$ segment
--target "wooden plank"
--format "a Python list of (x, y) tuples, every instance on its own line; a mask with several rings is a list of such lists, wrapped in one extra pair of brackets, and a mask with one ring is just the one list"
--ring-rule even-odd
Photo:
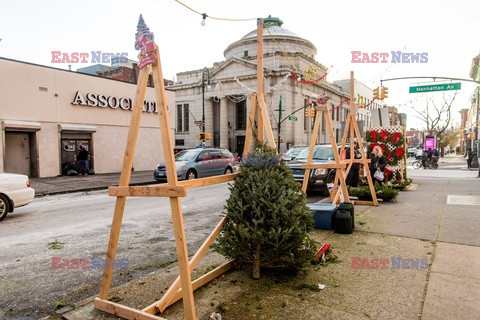
[[(223, 227), (227, 220), (227, 218), (223, 217), (192, 258), (189, 263), (190, 270), (192, 270), (196, 267), (211, 245), (219, 235)], [(143, 309), (142, 311), (154, 314), (158, 311), (163, 312), (171, 303), (173, 295), (177, 292), (180, 287), (180, 277), (177, 277), (176, 279), (167, 291), (160, 300)]]
[[(309, 151), (307, 159), (307, 164), (310, 165), (312, 164), (312, 160), (318, 134), (318, 132), (320, 124), (321, 113), (317, 112), (315, 116), (315, 118), (314, 127), (310, 138)], [(305, 171), (302, 186), (302, 190), (306, 193), (308, 185), (310, 173), (311, 170), (308, 167)]]
[[(264, 97), (264, 68), (263, 45), (263, 19), (259, 18), (257, 21), (257, 89), (257, 98)], [(269, 121), (268, 117), (265, 118), (262, 112), (259, 112), (257, 115), (258, 137), (259, 141), (264, 141), (264, 126), (265, 122)]]
[[(134, 104), (130, 122), (130, 126), (127, 138), (119, 184), (121, 186), (129, 186), (131, 171), (138, 134), (145, 96), (149, 72), (149, 67), (140, 70), (137, 87), (134, 100)], [(117, 197), (112, 222), (109, 243), (107, 248), (106, 259), (115, 259), (116, 255), (126, 199), (126, 197)], [(113, 269), (112, 267), (104, 269), (101, 283), (100, 294), (100, 298), (107, 299), (109, 293), (112, 277)]]
[(162, 146), (164, 157), (164, 162), (166, 167), (167, 183), (171, 185), (176, 185), (178, 180), (173, 150), (173, 146), (170, 121), (169, 116), (162, 71), (159, 51), (156, 45), (155, 55), (156, 53), (156, 60), (155, 64), (152, 68), (153, 72), (154, 89), (156, 98), (158, 116), (162, 141)]
[[(336, 203), (336, 202), (340, 195), (340, 190), (341, 190), (344, 196), (345, 201), (349, 201), (348, 190), (346, 186), (345, 177), (342, 170), (336, 170), (335, 178), (334, 183), (334, 187), (332, 191), (331, 198), (332, 203)], [(329, 110), (327, 105), (325, 109), (326, 115), (326, 120), (327, 128), (330, 138), (332, 148), (334, 155), (335, 162), (339, 164), (341, 163), (340, 155), (338, 152), (335, 135), (333, 131), (333, 126), (332, 124)], [(338, 183), (340, 183), (340, 189), (338, 191)], [(348, 116), (347, 118), (347, 124), (348, 122)]]
[(332, 162), (330, 163), (321, 163), (303, 164), (302, 163), (301, 168), (306, 169), (327, 168), (345, 168), (345, 165)]
[[(183, 295), (184, 315), (186, 319), (196, 319), (196, 313), (192, 287), (191, 278), (191, 271), (189, 268), (187, 244), (180, 198), (176, 197), (171, 197), (170, 202), (176, 247), (176, 252), (179, 266), (179, 270)], [(153, 67), (153, 76), (157, 106), (158, 116), (160, 125), (162, 140), (162, 145), (164, 153), (164, 159), (167, 175), (167, 184), (175, 186), (178, 182), (174, 156), (172, 139), (164, 84), (158, 47), (156, 47), (156, 61)]]
[[(221, 275), (231, 269), (234, 265), (234, 261), (230, 260), (215, 269), (195, 280), (192, 285), (193, 286), (193, 290), (195, 290)], [(181, 299), (182, 289), (180, 289), (180, 290), (176, 292), (174, 296), (172, 298), (170, 305)]]
[(98, 298), (94, 298), (94, 307), (99, 310), (127, 319), (132, 320), (167, 320), (161, 317), (138, 310), (116, 303), (103, 299)]
[(347, 160), (341, 160), (340, 163), (345, 165), (350, 163), (350, 162), (354, 163), (358, 163), (363, 164), (366, 162), (366, 163), (370, 163), (371, 161), (371, 159), (366, 159), (366, 161), (365, 161), (362, 159), (353, 159), (353, 161)]
[(257, 106), (256, 107), (257, 101), (257, 96), (254, 92), (251, 96), (249, 114), (248, 112), (247, 127), (246, 134), (243, 153), (243, 157), (246, 158), (250, 152), (251, 147), (252, 143), (253, 131), (255, 115)]
[(177, 258), (179, 266), (180, 280), (182, 291), (183, 302), (185, 319), (196, 319), (196, 313), (193, 292), (191, 277), (191, 271), (189, 267), (187, 243), (181, 206), (180, 198), (170, 198), (170, 203), (172, 211), (172, 219), (174, 230)]
[(184, 187), (173, 186), (166, 184), (162, 185), (158, 185), (136, 186), (110, 186), (108, 189), (108, 196), (135, 196), (158, 197), (186, 197), (186, 188)]
[(235, 179), (239, 173), (237, 171), (236, 173), (226, 174), (218, 176), (215, 176), (190, 180), (179, 181), (177, 185), (178, 186), (188, 189), (202, 187), (226, 182), (235, 180)]
[(371, 206), (376, 204), (372, 201), (355, 200), (352, 200), (352, 203), (355, 205), (369, 205)]
[(275, 139), (273, 133), (273, 132), (269, 118), (267, 109), (263, 94), (258, 96), (259, 100), (257, 101), (259, 101), (258, 105), (260, 109), (260, 113), (261, 113), (264, 120), (264, 131), (266, 131), (267, 137), (268, 142), (270, 147), (276, 150), (277, 145), (276, 147)]
[[(377, 199), (375, 190), (373, 182), (368, 164), (367, 158), (364, 150), (363, 143), (361, 139), (357, 139), (358, 145), (359, 143), (359, 148), (362, 155), (362, 160), (364, 160), (364, 171), (366, 175), (373, 202), (375, 206), (378, 206), (378, 199)], [(360, 131), (358, 127), (358, 125), (355, 120), (353, 124), (353, 129), (358, 138), (359, 136), (360, 138)]]

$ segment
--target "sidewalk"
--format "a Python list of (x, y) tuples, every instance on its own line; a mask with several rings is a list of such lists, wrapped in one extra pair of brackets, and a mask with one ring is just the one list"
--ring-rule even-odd
[[(62, 176), (43, 178), (30, 178), (31, 184), (35, 191), (35, 196), (40, 196), (64, 193), (106, 189), (110, 186), (114, 186), (119, 184), (120, 172), (116, 173), (113, 173), (78, 176)], [(140, 185), (153, 184), (157, 183), (153, 177), (153, 170), (148, 171), (135, 171), (131, 173), (130, 185)]]
[[(413, 190), (400, 192), (397, 202), (382, 203), (378, 206), (355, 206), (356, 227), (353, 235), (340, 235), (328, 230), (313, 230), (312, 237), (319, 242), (332, 244), (334, 254), (338, 257), (337, 262), (316, 268), (307, 274), (290, 280), (283, 285), (281, 281), (273, 283), (267, 278), (254, 281), (243, 271), (232, 271), (195, 293), (195, 299), (198, 319), (207, 319), (212, 312), (221, 310), (224, 319), (265, 319), (282, 318), (299, 319), (298, 312), (302, 310), (302, 319), (444, 319), (480, 319), (480, 305), (477, 300), (480, 295), (480, 189), (480, 179), (475, 178), (476, 172), (459, 173), (445, 170), (426, 176), (414, 177)], [(178, 271), (174, 265), (112, 290), (111, 295), (123, 304), (137, 308), (144, 307), (162, 295)], [(118, 319), (94, 309), (92, 301), (63, 316), (68, 320), (93, 319)], [(178, 303), (168, 309), (164, 316), (168, 319), (183, 319), (182, 303)], [(389, 268), (383, 270), (368, 264), (380, 259), (390, 259)], [(200, 270), (210, 270), (218, 264), (218, 255), (207, 260)], [(428, 267), (414, 267), (414, 260), (428, 261)], [(361, 259), (362, 268), (353, 268), (353, 259)], [(311, 288), (319, 283), (326, 284), (325, 289), (320, 291)], [(393, 268), (393, 258), (403, 260)], [(251, 300), (254, 295), (260, 300)]]

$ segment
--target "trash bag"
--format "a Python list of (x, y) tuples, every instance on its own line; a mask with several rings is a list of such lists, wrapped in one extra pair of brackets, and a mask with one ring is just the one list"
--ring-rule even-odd
[(78, 174), (79, 173), (75, 170), (73, 169), (69, 169), (67, 170), (65, 175), (70, 176), (77, 176)]

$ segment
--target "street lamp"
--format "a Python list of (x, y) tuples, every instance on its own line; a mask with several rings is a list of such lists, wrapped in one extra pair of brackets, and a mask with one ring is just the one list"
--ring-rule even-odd
[(209, 86), (210, 84), (210, 78), (209, 69), (205, 66), (202, 71), (202, 131), (204, 134), (203, 136), (202, 147), (205, 147), (205, 85)]

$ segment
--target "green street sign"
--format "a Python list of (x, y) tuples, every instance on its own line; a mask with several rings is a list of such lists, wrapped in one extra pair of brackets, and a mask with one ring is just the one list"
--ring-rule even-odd
[(452, 83), (448, 84), (439, 84), (431, 85), (417, 86), (413, 86), (409, 88), (409, 93), (417, 93), (430, 92), (439, 91), (456, 90), (460, 90), (461, 88), (461, 83)]
[(298, 119), (298, 118), (294, 116), (290, 116), (289, 115), (288, 120), (295, 121), (299, 120)]

